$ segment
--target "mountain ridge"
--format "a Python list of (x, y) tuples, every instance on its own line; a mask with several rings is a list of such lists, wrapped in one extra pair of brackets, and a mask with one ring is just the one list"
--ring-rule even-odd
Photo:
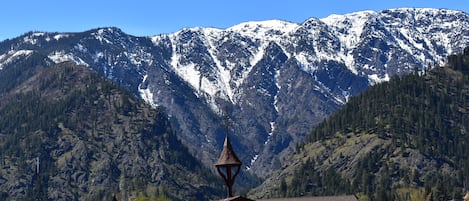
[[(251, 172), (261, 177), (267, 176), (272, 170), (280, 167), (280, 160), (293, 150), (293, 146), (307, 134), (309, 130), (346, 102), (350, 97), (358, 94), (372, 84), (388, 80), (392, 75), (402, 75), (413, 71), (415, 66), (421, 71), (429, 65), (441, 64), (446, 55), (460, 51), (468, 44), (469, 16), (464, 12), (441, 9), (394, 9), (374, 13), (364, 12), (360, 14), (373, 16), (367, 20), (351, 19), (351, 15), (344, 15), (343, 20), (335, 17), (341, 24), (332, 26), (323, 21), (331, 20), (312, 18), (298, 24), (273, 20), (260, 23), (263, 27), (251, 22), (225, 29), (205, 28), (187, 28), (171, 34), (165, 34), (149, 37), (136, 37), (128, 35), (117, 28), (101, 28), (79, 33), (31, 33), (0, 43), (0, 64), (5, 72), (17, 61), (24, 59), (26, 51), (38, 52), (48, 57), (50, 63), (70, 61), (85, 65), (122, 85), (154, 106), (161, 106), (168, 113), (181, 141), (188, 146), (191, 152), (205, 164), (213, 164), (222, 143), (221, 112), (225, 107), (233, 110), (234, 127), (233, 143), (240, 148), (240, 158)], [(346, 37), (351, 32), (356, 34), (351, 40)], [(352, 27), (363, 27), (360, 34)], [(301, 116), (290, 113), (290, 111), (301, 111)], [(258, 76), (264, 76), (265, 80), (260, 84)], [(273, 30), (266, 25), (276, 23)], [(296, 73), (301, 79), (289, 76)], [(284, 31), (277, 27), (287, 27)], [(304, 91), (311, 92), (308, 96)], [(297, 106), (303, 106), (303, 111)]]

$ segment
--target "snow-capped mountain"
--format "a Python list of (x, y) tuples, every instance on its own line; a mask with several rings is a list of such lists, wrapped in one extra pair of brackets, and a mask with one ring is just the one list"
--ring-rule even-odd
[(460, 52), (469, 44), (469, 15), (463, 12), (443, 9), (424, 9), (402, 8), (378, 12), (366, 11), (343, 15), (332, 15), (324, 19), (311, 18), (300, 24), (276, 20), (243, 23), (226, 29), (204, 28), (186, 28), (175, 33), (146, 37), (136, 37), (128, 35), (116, 28), (102, 28), (80, 33), (29, 33), (17, 38), (0, 42), (0, 76), (19, 66), (22, 61), (44, 59), (49, 63), (71, 61), (88, 66), (128, 88), (155, 107), (160, 106), (164, 107), (176, 128), (180, 138), (199, 159), (210, 165), (216, 160), (222, 145), (224, 136), (222, 112), (227, 110), (232, 120), (232, 142), (246, 169), (262, 177), (278, 167), (282, 160), (295, 144), (317, 124), (345, 103), (349, 97), (360, 93), (370, 85), (387, 80), (393, 76), (411, 72), (417, 67), (421, 72), (426, 67), (442, 64), (447, 55)]

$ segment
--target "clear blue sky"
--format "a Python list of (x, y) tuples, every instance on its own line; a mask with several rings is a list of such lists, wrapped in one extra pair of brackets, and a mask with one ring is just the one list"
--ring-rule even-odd
[(53, 0), (7, 0), (1, 2), (0, 23), (0, 41), (18, 36), (29, 31), (66, 32), (79, 32), (88, 30), (93, 28), (113, 26), (121, 28), (126, 33), (138, 36), (151, 36), (163, 33), (171, 33), (185, 27), (193, 27), (197, 26), (206, 27), (226, 28), (242, 22), (277, 19), (300, 23), (311, 17), (321, 18), (334, 14), (342, 14), (365, 10), (372, 10), (379, 11), (390, 8), (409, 7), (449, 8), (469, 12), (469, 0), (463, 0), (282, 0), (174, 0), (112, 0), (107, 1), (101, 0), (79, 0), (75, 1)]

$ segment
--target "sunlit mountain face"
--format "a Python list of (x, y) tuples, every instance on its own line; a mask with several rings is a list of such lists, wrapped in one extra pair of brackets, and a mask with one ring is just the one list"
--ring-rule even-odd
[[(168, 115), (177, 136), (193, 155), (209, 167), (214, 163), (221, 149), (225, 133), (223, 126), (222, 114), (228, 114), (233, 121), (230, 130), (232, 142), (242, 162), (244, 170), (262, 178), (267, 176), (281, 165), (296, 144), (318, 124), (348, 101), (350, 97), (358, 94), (371, 85), (389, 80), (393, 76), (400, 76), (416, 70), (422, 72), (427, 68), (443, 64), (447, 55), (460, 52), (469, 44), (469, 16), (464, 12), (441, 9), (402, 9), (385, 10), (380, 12), (366, 11), (342, 15), (332, 15), (323, 19), (311, 18), (302, 23), (295, 23), (275, 20), (243, 23), (226, 29), (204, 28), (187, 28), (174, 33), (147, 37), (137, 37), (129, 35), (116, 28), (101, 28), (79, 33), (49, 33), (33, 32), (0, 43), (0, 76), (15, 76), (15, 82), (2, 83), (0, 90), (5, 91), (33, 74), (25, 65), (16, 66), (21, 62), (33, 57), (44, 66), (69, 61), (86, 66), (130, 90), (134, 95), (143, 99), (153, 107), (161, 107)], [(23, 70), (14, 73), (13, 68)]]

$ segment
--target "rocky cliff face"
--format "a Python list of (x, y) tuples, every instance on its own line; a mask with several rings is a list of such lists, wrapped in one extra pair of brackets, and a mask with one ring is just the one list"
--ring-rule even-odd
[(393, 9), (379, 12), (367, 11), (343, 15), (334, 15), (321, 19), (311, 18), (300, 24), (281, 21), (246, 22), (226, 29), (202, 28), (186, 28), (175, 33), (148, 37), (136, 37), (128, 35), (116, 28), (102, 28), (80, 33), (29, 33), (15, 39), (4, 41), (0, 44), (0, 69), (5, 69), (34, 52), (40, 53), (52, 63), (71, 61), (85, 65), (120, 83), (141, 97), (152, 106), (162, 106), (169, 115), (179, 137), (194, 155), (208, 165), (213, 164), (221, 147), (223, 138), (220, 115), (226, 107), (233, 120), (233, 144), (244, 164), (244, 168), (262, 177), (268, 175), (270, 171), (279, 167), (283, 156), (318, 123), (346, 102), (350, 96), (356, 95), (372, 84), (388, 80), (391, 76), (404, 74), (416, 69), (423, 71), (424, 67), (440, 64), (448, 54), (461, 51), (469, 42), (468, 14), (459, 11), (428, 9)]

